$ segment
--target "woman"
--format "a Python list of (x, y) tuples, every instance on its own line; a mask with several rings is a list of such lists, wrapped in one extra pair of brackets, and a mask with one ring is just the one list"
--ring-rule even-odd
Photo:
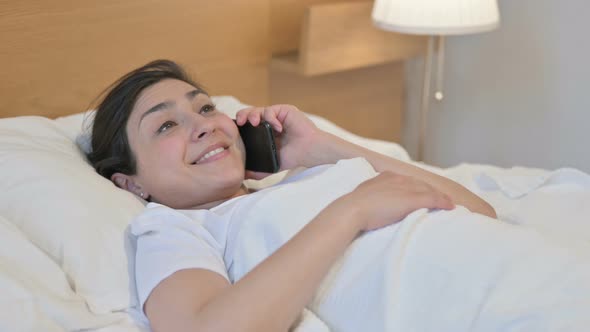
[[(270, 123), (280, 139), (280, 169), (292, 169), (301, 166), (312, 169), (319, 165), (333, 164), (340, 160), (358, 157), (364, 157), (379, 174), (330, 202), (287, 242), (253, 269), (232, 284), (223, 268), (223, 248), (216, 248), (216, 233), (205, 226), (187, 236), (178, 230), (174, 238), (166, 239), (164, 230), (156, 239), (147, 231), (137, 239), (137, 280), (140, 303), (154, 331), (284, 331), (292, 326), (334, 263), (359, 234), (395, 223), (419, 208), (450, 210), (457, 204), (477, 213), (495, 218), (495, 213), (491, 206), (458, 184), (429, 172), (354, 145), (320, 130), (296, 107), (288, 105), (275, 105), (268, 107), (255, 107), (242, 110), (237, 114), (236, 124), (242, 126), (248, 121), (256, 126), (263, 120)], [(234, 121), (215, 108), (206, 92), (188, 77), (180, 67), (170, 61), (158, 60), (132, 71), (116, 82), (97, 109), (92, 132), (92, 151), (88, 157), (98, 172), (111, 180), (119, 187), (155, 204), (149, 204), (176, 224), (173, 209), (195, 209), (201, 211), (227, 205), (251, 195), (243, 183), (246, 177), (259, 178), (265, 175), (244, 172), (244, 147)], [(202, 253), (195, 253), (204, 263), (177, 264), (153, 277), (144, 275), (161, 268), (152, 264), (154, 259), (142, 259), (143, 251), (167, 253), (159, 264), (168, 264), (168, 258), (177, 257), (169, 250), (191, 238), (202, 242)], [(147, 219), (159, 218), (151, 210)]]

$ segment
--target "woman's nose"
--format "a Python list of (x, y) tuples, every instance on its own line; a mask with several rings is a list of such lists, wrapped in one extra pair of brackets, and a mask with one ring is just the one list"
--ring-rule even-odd
[(201, 117), (198, 119), (193, 119), (193, 126), (191, 135), (193, 140), (198, 141), (196, 140), (201, 140), (207, 137), (212, 134), (215, 130), (214, 124), (211, 120)]

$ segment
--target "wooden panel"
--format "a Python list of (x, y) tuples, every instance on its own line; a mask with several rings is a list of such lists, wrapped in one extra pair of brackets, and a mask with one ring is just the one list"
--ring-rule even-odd
[(393, 63), (383, 65), (313, 77), (304, 77), (294, 73), (271, 69), (271, 103), (289, 103), (297, 106), (304, 111), (320, 115), (330, 120), (344, 128), (359, 135), (381, 139), (399, 141), (401, 135), (402, 115), (404, 95), (403, 86), (403, 63)]
[(304, 18), (302, 39), (299, 55), (302, 68), (304, 75), (314, 75), (401, 60), (420, 54), (425, 50), (426, 37), (395, 33), (381, 30), (373, 26), (371, 18), (372, 3), (346, 3), (315, 5), (308, 8)]
[[(187, 0), (156, 1), (134, 0), (73, 1), (61, 0), (13, 0), (0, 2), (0, 62), (3, 66), (0, 94), (2, 101), (0, 117), (30, 114), (44, 115), (53, 117), (83, 111), (102, 89), (126, 72), (156, 58), (168, 58), (182, 63), (214, 94), (231, 94), (249, 103), (260, 104), (268, 102), (269, 21), (270, 3), (266, 0), (251, 0), (247, 1), (223, 0), (211, 1)], [(230, 24), (226, 22), (240, 22), (240, 24)]]
[(271, 30), (270, 34), (272, 54), (282, 54), (294, 51), (298, 49), (300, 43), (301, 29), (304, 13), (307, 7), (314, 4), (344, 2), (366, 2), (371, 0), (271, 0)]

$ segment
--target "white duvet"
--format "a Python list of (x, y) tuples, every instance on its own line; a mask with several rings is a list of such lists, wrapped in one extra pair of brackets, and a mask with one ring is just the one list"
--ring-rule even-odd
[[(341, 260), (337, 262), (323, 282), (308, 309), (298, 331), (556, 331), (580, 331), (590, 326), (590, 257), (588, 218), (561, 211), (561, 215), (550, 215), (550, 220), (541, 216), (537, 228), (532, 220), (528, 225), (513, 225), (523, 216), (512, 215), (511, 223), (490, 219), (459, 207), (452, 211), (416, 211), (398, 224), (365, 234), (353, 242)], [(287, 184), (259, 201), (245, 217), (234, 249), (231, 279), (238, 279), (296, 233), (314, 215), (332, 200), (375, 174), (371, 166), (362, 158), (341, 162), (311, 179)], [(584, 174), (565, 170), (555, 175), (540, 171), (517, 176), (488, 172), (486, 180), (476, 176), (471, 184), (480, 186), (480, 192), (493, 192), (512, 201), (518, 188), (521, 199), (544, 189), (573, 192), (577, 188), (588, 197)], [(548, 201), (537, 209), (546, 212), (561, 209), (558, 200)], [(499, 210), (500, 214), (517, 212), (508, 208)], [(566, 234), (577, 234), (568, 239)]]
[[(552, 172), (525, 168), (505, 169), (481, 165), (462, 165), (451, 169), (427, 168), (456, 180), (481, 196), (493, 205), (502, 221), (494, 221), (468, 213), (462, 207), (454, 211), (426, 214), (423, 210), (413, 213), (403, 223), (366, 235), (358, 241), (323, 284), (312, 304), (303, 313), (297, 331), (377, 331), (381, 328), (402, 331), (498, 331), (503, 326), (515, 331), (581, 331), (578, 325), (590, 326), (585, 317), (590, 309), (588, 288), (590, 283), (588, 256), (590, 248), (590, 176), (575, 170), (563, 169)], [(1, 249), (0, 254), (0, 331), (71, 331), (81, 329), (104, 332), (133, 332), (150, 330), (131, 316), (120, 312), (100, 316), (91, 313), (78, 295), (68, 285), (69, 281), (59, 267), (7, 221), (0, 220)], [(245, 250), (241, 268), (242, 273), (256, 262), (256, 252)], [(252, 223), (247, 227), (251, 231), (263, 224)], [(363, 258), (371, 255), (376, 259), (369, 260)], [(374, 241), (375, 247), (366, 243)], [(334, 273), (340, 269), (348, 272)], [(357, 266), (354, 260), (362, 260)]]

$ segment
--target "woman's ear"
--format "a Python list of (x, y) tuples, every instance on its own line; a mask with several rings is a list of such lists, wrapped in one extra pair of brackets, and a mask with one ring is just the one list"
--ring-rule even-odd
[(126, 190), (134, 194), (143, 198), (148, 198), (148, 193), (143, 191), (141, 185), (137, 184), (132, 176), (127, 175), (122, 173), (114, 173), (111, 177), (111, 181), (118, 187), (122, 189)]

